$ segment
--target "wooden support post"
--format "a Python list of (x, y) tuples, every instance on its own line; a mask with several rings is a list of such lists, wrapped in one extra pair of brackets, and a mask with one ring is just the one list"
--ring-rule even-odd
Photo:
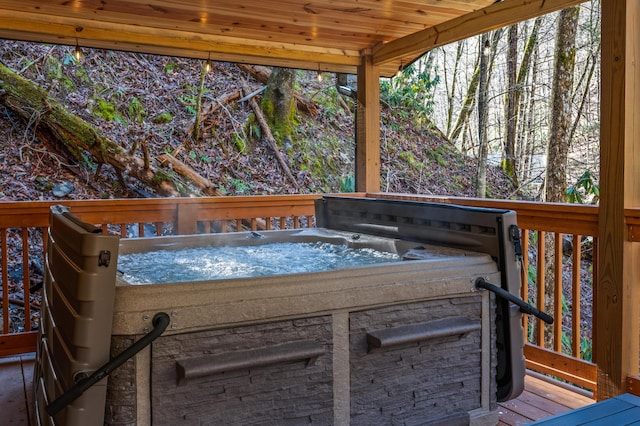
[(640, 24), (640, 7), (636, 0), (608, 0), (602, 2), (602, 64), (601, 135), (601, 192), (599, 216), (599, 241), (596, 297), (597, 321), (594, 325), (597, 342), (594, 355), (598, 366), (597, 400), (602, 400), (625, 392), (626, 376), (638, 374), (640, 281), (640, 246), (628, 240), (623, 208), (640, 205), (640, 138), (640, 70), (638, 63), (640, 59), (640, 33), (636, 30)]
[(177, 205), (176, 219), (177, 233), (179, 235), (195, 234), (197, 231), (197, 221), (196, 219), (197, 205), (192, 203), (184, 203), (184, 202)]
[(357, 192), (380, 192), (380, 186), (380, 71), (378, 66), (373, 66), (372, 56), (364, 56), (358, 69), (356, 132), (356, 164), (355, 179)]

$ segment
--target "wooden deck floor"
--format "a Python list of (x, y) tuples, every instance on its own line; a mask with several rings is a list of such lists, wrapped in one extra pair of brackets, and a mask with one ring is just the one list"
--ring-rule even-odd
[[(593, 403), (592, 399), (544, 380), (528, 375), (525, 379), (525, 390), (519, 398), (500, 404), (500, 426), (523, 425), (533, 421), (542, 419)], [(8, 426), (28, 426), (32, 420), (33, 406), (31, 387), (35, 354), (27, 354), (19, 356), (0, 358), (0, 414), (0, 424)]]
[(35, 358), (35, 354), (26, 354), (26, 355), (10, 357), (0, 357), (0, 424), (10, 426), (29, 426), (33, 412), (32, 385), (33, 373)]
[(524, 425), (533, 421), (539, 420), (559, 414), (591, 404), (596, 403), (593, 399), (571, 390), (557, 385), (552, 382), (530, 375), (525, 376), (525, 389), (521, 395), (516, 399), (499, 404), (500, 419), (499, 426), (505, 426)]

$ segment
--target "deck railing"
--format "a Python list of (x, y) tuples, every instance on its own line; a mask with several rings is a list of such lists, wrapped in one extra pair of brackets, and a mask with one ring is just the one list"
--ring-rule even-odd
[(0, 278), (1, 282), (0, 337), (0, 356), (31, 352), (35, 350), (39, 312), (38, 298), (33, 294), (42, 282), (44, 258), (50, 207), (58, 203), (68, 206), (75, 215), (87, 222), (102, 226), (103, 232), (117, 234), (124, 238), (162, 235), (236, 231), (243, 229), (259, 230), (300, 228), (314, 226), (314, 201), (319, 195), (293, 196), (142, 199), (66, 201), (60, 202), (0, 202)]
[[(520, 229), (524, 254), (521, 269), (522, 286), (520, 295), (532, 304), (543, 310), (552, 304), (553, 309), (550, 313), (555, 319), (552, 327), (545, 327), (540, 319), (524, 318), (526, 368), (561, 379), (595, 392), (597, 381), (597, 369), (593, 357), (594, 337), (591, 332), (596, 315), (594, 301), (594, 294), (596, 288), (598, 212), (597, 206), (562, 204), (548, 204), (527, 202), (448, 197), (419, 196), (400, 194), (384, 194), (392, 197), (473, 206), (516, 210)], [(550, 297), (553, 303), (547, 303)]]
[[(321, 195), (155, 199), (100, 200), (51, 202), (0, 202), (0, 260), (2, 291), (2, 318), (0, 330), (0, 356), (34, 351), (38, 316), (37, 300), (31, 292), (41, 278), (50, 205), (65, 204), (82, 220), (102, 226), (104, 232), (116, 233), (125, 238), (170, 234), (184, 234), (233, 231), (243, 229), (282, 229), (314, 226), (314, 200)], [(544, 327), (540, 320), (525, 319), (525, 352), (528, 368), (551, 375), (594, 391), (597, 383), (595, 361), (592, 356), (596, 342), (591, 330), (597, 314), (594, 310), (594, 294), (596, 289), (598, 208), (594, 206), (555, 204), (446, 197), (431, 197), (401, 194), (377, 193), (369, 196), (421, 200), (484, 207), (511, 209), (517, 211), (525, 256), (522, 265), (522, 295), (539, 308), (545, 308), (549, 293), (554, 303), (552, 315), (556, 318), (553, 328)], [(626, 212), (630, 240), (640, 239), (640, 210), (630, 209)], [(11, 316), (20, 314), (24, 319), (24, 328), (12, 327)], [(547, 248), (549, 240), (554, 242), (552, 251)]]

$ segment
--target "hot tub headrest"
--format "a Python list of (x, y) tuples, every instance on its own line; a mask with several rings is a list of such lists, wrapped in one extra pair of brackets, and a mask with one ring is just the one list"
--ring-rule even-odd
[(51, 207), (51, 213), (54, 215), (60, 215), (62, 216), (75, 225), (81, 228), (85, 231), (89, 233), (101, 233), (101, 228), (83, 221), (78, 218), (72, 214), (66, 206), (60, 205), (56, 205)]

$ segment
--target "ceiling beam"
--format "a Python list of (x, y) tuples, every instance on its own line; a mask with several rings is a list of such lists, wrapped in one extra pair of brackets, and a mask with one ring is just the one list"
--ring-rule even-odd
[(504, 0), (493, 4), (489, 6), (443, 23), (378, 46), (373, 49), (373, 63), (378, 65), (408, 57), (417, 58), (431, 49), (474, 36), (499, 28), (579, 4), (586, 0)]
[(360, 63), (360, 52), (343, 50), (338, 48), (325, 48), (285, 43), (271, 43), (221, 37), (204, 33), (154, 28), (142, 25), (131, 25), (24, 12), (11, 11), (0, 9), (0, 37), (4, 38), (47, 43), (73, 45), (77, 43), (83, 47), (88, 47), (185, 57), (267, 65), (275, 65), (328, 71), (354, 73)]

